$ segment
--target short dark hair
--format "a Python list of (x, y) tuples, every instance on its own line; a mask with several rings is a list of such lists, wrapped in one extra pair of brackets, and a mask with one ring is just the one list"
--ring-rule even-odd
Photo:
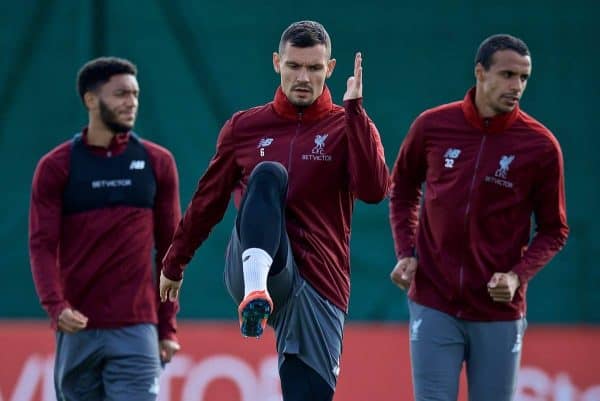
[(310, 21), (306, 20), (292, 23), (282, 34), (279, 45), (279, 53), (282, 54), (286, 44), (289, 42), (292, 46), (301, 48), (310, 47), (320, 44), (325, 46), (330, 56), (331, 52), (331, 41), (329, 35), (322, 24), (315, 21)]
[(530, 56), (529, 48), (523, 40), (508, 34), (496, 34), (485, 39), (479, 46), (475, 59), (475, 65), (479, 63), (483, 66), (485, 70), (489, 70), (493, 60), (493, 56), (497, 51), (508, 50), (512, 50), (523, 56)]
[(125, 59), (114, 57), (101, 57), (89, 61), (81, 67), (77, 75), (77, 89), (82, 101), (86, 92), (95, 90), (101, 85), (109, 81), (112, 76), (122, 74), (137, 75), (137, 67), (130, 61)]

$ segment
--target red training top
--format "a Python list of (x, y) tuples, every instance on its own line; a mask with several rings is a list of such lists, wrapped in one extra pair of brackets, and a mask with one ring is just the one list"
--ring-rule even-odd
[[(176, 164), (168, 150), (149, 141), (140, 140), (147, 152), (156, 183), (156, 192), (153, 209), (122, 206), (103, 208), (65, 215), (63, 211), (63, 195), (69, 176), (72, 141), (65, 142), (42, 157), (35, 170), (32, 187), (30, 214), (30, 260), (35, 286), (43, 306), (51, 318), (52, 324), (56, 329), (58, 314), (69, 306), (78, 310), (88, 317), (88, 328), (111, 328), (140, 323), (158, 324), (159, 338), (175, 340), (177, 303), (159, 303), (157, 277), (152, 261), (152, 253), (155, 246), (157, 266), (165, 253), (181, 215)], [(118, 134), (107, 149), (87, 144), (87, 129), (84, 129), (83, 140), (87, 150), (107, 159), (125, 152), (130, 134)], [(129, 168), (144, 168), (143, 164)]]
[[(413, 123), (401, 147), (393, 170), (390, 206), (390, 216), (397, 257), (412, 256), (416, 247), (418, 267), (408, 296), (416, 302), (434, 308), (463, 319), (485, 321), (518, 319), (524, 315), (527, 283), (564, 245), (568, 234), (566, 215), (562, 153), (558, 142), (549, 130), (517, 107), (512, 112), (491, 118), (481, 118), (475, 108), (473, 88), (463, 100), (425, 111)], [(495, 272), (512, 271), (519, 276), (521, 285), (510, 304), (494, 302), (487, 291), (487, 284)], [(425, 197), (419, 222), (418, 215), (422, 182), (425, 182)], [(536, 234), (530, 244), (531, 214), (535, 214)]]
[(355, 198), (371, 203), (382, 201), (388, 190), (389, 176), (378, 131), (362, 107), (360, 99), (346, 101), (343, 108), (333, 103), (328, 89), (310, 106), (302, 110), (295, 108), (279, 87), (273, 102), (235, 114), (226, 123), (219, 134), (216, 152), (207, 170), (200, 180), (193, 198), (175, 234), (173, 243), (164, 260), (164, 273), (169, 279), (179, 280), (196, 250), (223, 216), (232, 193), (238, 207), (252, 169), (261, 161), (276, 161), (285, 166), (289, 177), (286, 210), (286, 221), (289, 238), (300, 273), (320, 294), (344, 311), (347, 310), (350, 288), (349, 244), (351, 217)]

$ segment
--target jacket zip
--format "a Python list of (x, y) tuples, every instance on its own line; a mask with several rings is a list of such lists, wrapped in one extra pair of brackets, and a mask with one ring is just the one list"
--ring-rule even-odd
[[(479, 149), (477, 155), (474, 169), (471, 184), (469, 189), (464, 219), (464, 230), (465, 240), (467, 240), (468, 226), (468, 219), (470, 211), (471, 202), (471, 198), (473, 191), (481, 158), (481, 154), (482, 154), (487, 135), (484, 134), (481, 140)], [(463, 260), (459, 269), (459, 295), (462, 295), (463, 290), (464, 268), (464, 252), (463, 254)], [(461, 309), (457, 313), (457, 317), (460, 318), (462, 314)]]
[(300, 130), (302, 123), (302, 112), (298, 112), (298, 119), (296, 128), (295, 133), (290, 143), (288, 158), (288, 167), (287, 165), (288, 172), (288, 176), (291, 172), (292, 164), (292, 154), (294, 143), (300, 131)]

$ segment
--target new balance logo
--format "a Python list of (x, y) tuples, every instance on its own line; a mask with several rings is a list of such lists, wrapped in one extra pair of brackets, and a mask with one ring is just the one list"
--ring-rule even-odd
[(261, 138), (259, 141), (257, 148), (264, 148), (270, 146), (273, 142), (273, 138)]
[(444, 156), (444, 167), (447, 168), (453, 168), (454, 166), (455, 161), (459, 156), (462, 150), (458, 149), (450, 148), (445, 152)]
[(143, 170), (145, 167), (145, 161), (143, 160), (132, 160), (129, 167), (129, 170)]
[(265, 155), (265, 148), (271, 145), (272, 144), (274, 139), (272, 138), (268, 138), (264, 137), (266, 138), (261, 138), (258, 144), (257, 148), (259, 148), (259, 153), (261, 157), (264, 157)]

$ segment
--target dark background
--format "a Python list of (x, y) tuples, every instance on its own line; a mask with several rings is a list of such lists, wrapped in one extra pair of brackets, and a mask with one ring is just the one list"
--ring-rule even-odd
[[(365, 106), (380, 130), (388, 164), (392, 166), (400, 144), (412, 120), (424, 109), (459, 99), (473, 83), (473, 58), (480, 41), (493, 33), (509, 33), (525, 39), (532, 53), (533, 73), (521, 107), (551, 129), (562, 144), (565, 160), (568, 214), (571, 232), (567, 247), (531, 282), (529, 293), (529, 322), (600, 323), (600, 297), (596, 289), (600, 274), (596, 264), (600, 257), (598, 235), (600, 178), (598, 116), (600, 56), (598, 49), (598, 5), (592, 1), (532, 1), (517, 3), (436, 1), (416, 2), (339, 0), (291, 2), (222, 0), (217, 2), (97, 0), (24, 0), (0, 4), (0, 156), (2, 185), (0, 231), (0, 291), (4, 299), (0, 307), (0, 318), (43, 318), (33, 286), (28, 260), (27, 223), (31, 178), (37, 161), (48, 150), (71, 137), (87, 123), (87, 115), (75, 91), (76, 72), (85, 61), (104, 54), (125, 57), (137, 63), (141, 90), (140, 111), (136, 132), (171, 149), (176, 158), (180, 174), (182, 203), (185, 208), (214, 150), (218, 129), (233, 112), (270, 101), (279, 82), (272, 68), (271, 53), (276, 50), (281, 32), (293, 21), (312, 18), (324, 24), (333, 39), (333, 56), (339, 61), (329, 84), (337, 103), (341, 103), (347, 77), (352, 73), (354, 51), (363, 51)], [(353, 224), (351, 320), (394, 321), (408, 318), (403, 294), (389, 282), (388, 275), (395, 262), (386, 201), (376, 206), (357, 203)], [(234, 319), (236, 310), (222, 283), (223, 255), (234, 215), (232, 207), (197, 254), (188, 270), (182, 293), (181, 318), (208, 319)]]

